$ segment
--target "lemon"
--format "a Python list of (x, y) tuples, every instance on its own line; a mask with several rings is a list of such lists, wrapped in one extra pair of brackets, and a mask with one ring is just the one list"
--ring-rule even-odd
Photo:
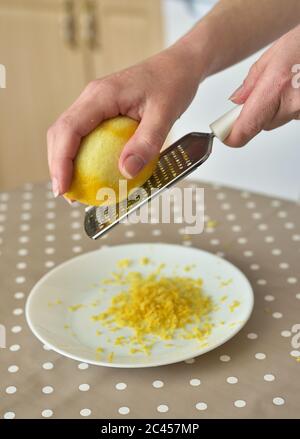
[(112, 201), (103, 200), (103, 194), (99, 195), (99, 189), (109, 188), (115, 192), (116, 202), (120, 201), (127, 196), (128, 192), (134, 188), (140, 187), (152, 174), (158, 160), (158, 156), (145, 166), (135, 178), (127, 180), (127, 192), (120, 193), (119, 186), (119, 180), (126, 180), (119, 170), (118, 165), (119, 158), (123, 148), (138, 127), (138, 122), (128, 117), (123, 116), (119, 116), (103, 122), (83, 139), (80, 146), (79, 151), (74, 162), (74, 170), (73, 177), (69, 191), (64, 194), (67, 199), (79, 201), (84, 204), (97, 206), (111, 203)]

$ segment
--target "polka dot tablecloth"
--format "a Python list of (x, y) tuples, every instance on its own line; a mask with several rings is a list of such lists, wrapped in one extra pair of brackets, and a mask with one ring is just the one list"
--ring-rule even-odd
[[(236, 418), (288, 418), (299, 417), (300, 397), (300, 206), (294, 203), (217, 186), (204, 186), (206, 223), (205, 231), (199, 235), (184, 235), (181, 224), (159, 224), (119, 225), (111, 233), (95, 242), (87, 238), (83, 230), (84, 208), (76, 206), (71, 207), (63, 199), (53, 200), (49, 184), (39, 185), (26, 184), (21, 190), (0, 194), (0, 272), (1, 298), (0, 323), (5, 326), (7, 347), (0, 349), (0, 418)], [(32, 335), (25, 320), (24, 308), (27, 295), (40, 277), (65, 260), (89, 250), (123, 243), (145, 241), (166, 242), (201, 248), (226, 258), (237, 266), (246, 274), (253, 286), (255, 294), (255, 305), (252, 317), (240, 333), (221, 347), (202, 356), (182, 363), (156, 368), (128, 370), (91, 366), (65, 358), (44, 346)], [(192, 186), (197, 184), (187, 180), (181, 185)]]

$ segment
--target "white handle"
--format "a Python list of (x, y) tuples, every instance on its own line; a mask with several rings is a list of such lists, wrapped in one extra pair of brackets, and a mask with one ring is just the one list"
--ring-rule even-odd
[(242, 106), (237, 106), (230, 110), (215, 121), (211, 124), (210, 123), (210, 128), (212, 132), (219, 140), (224, 141), (230, 133), (234, 123), (240, 114), (243, 106), (241, 105)]

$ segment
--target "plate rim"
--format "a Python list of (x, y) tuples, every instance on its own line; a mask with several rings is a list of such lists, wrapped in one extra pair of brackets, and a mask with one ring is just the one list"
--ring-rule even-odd
[[(137, 368), (145, 368), (165, 366), (182, 362), (194, 358), (198, 357), (219, 347), (227, 342), (235, 336), (247, 323), (252, 313), (254, 306), (254, 292), (251, 283), (241, 269), (228, 260), (206, 250), (191, 246), (187, 248), (179, 244), (160, 242), (149, 243), (133, 243), (112, 245), (104, 248), (100, 248), (78, 255), (66, 260), (54, 267), (42, 276), (35, 284), (28, 295), (25, 306), (25, 315), (28, 326), (37, 339), (52, 350), (65, 357), (81, 362), (93, 365), (116, 368), (132, 369)], [(30, 314), (30, 305), (41, 284), (56, 271), (61, 270), (64, 266), (72, 263), (77, 260), (82, 259), (103, 251), (120, 247), (127, 247), (131, 246), (155, 246), (176, 247), (182, 250), (182, 248), (199, 252), (205, 255), (208, 255), (228, 265), (239, 273), (248, 286), (248, 293), (250, 301), (249, 308), (245, 318), (242, 323), (238, 324), (228, 336), (213, 345), (201, 349), (201, 352), (193, 355), (187, 355), (177, 356), (175, 360), (149, 363), (150, 364), (141, 363), (123, 364), (106, 361), (85, 359), (75, 354), (71, 354), (63, 349), (55, 346), (44, 338), (40, 333), (32, 321)]]

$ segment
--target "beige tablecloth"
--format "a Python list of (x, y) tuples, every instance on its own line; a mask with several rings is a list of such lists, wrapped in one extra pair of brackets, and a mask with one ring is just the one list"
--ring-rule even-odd
[[(183, 235), (181, 224), (119, 225), (103, 239), (94, 242), (86, 237), (82, 228), (84, 212), (83, 207), (70, 207), (62, 199), (54, 200), (48, 185), (27, 185), (21, 190), (0, 194), (0, 273), (1, 297), (0, 324), (5, 325), (7, 333), (7, 348), (0, 350), (0, 417), (9, 418), (184, 418), (298, 418), (300, 413), (300, 272), (300, 207), (294, 203), (221, 187), (205, 185), (206, 218), (216, 222), (199, 235)], [(34, 284), (50, 269), (75, 255), (107, 245), (134, 242), (142, 242), (146, 240), (194, 246), (221, 255), (239, 267), (248, 277), (253, 286), (255, 294), (255, 306), (251, 319), (240, 333), (224, 345), (198, 358), (182, 363), (157, 368), (128, 370), (91, 366), (65, 358), (44, 346), (32, 335), (25, 320), (24, 309), (26, 298)], [(190, 180), (183, 185), (192, 185)]]

